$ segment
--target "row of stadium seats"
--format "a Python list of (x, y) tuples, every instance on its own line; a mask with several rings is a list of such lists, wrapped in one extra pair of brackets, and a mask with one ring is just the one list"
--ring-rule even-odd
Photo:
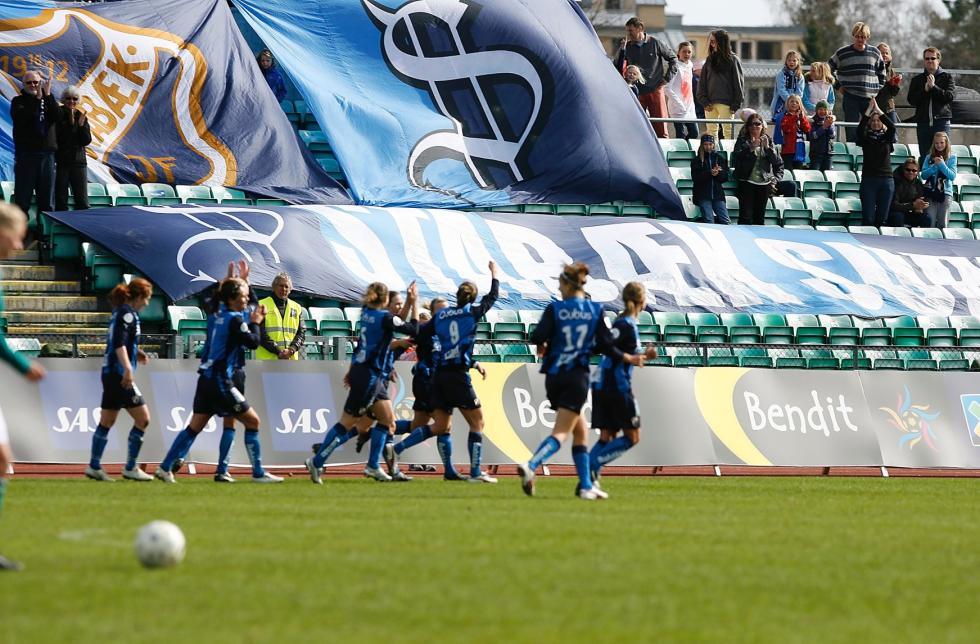
[[(668, 164), (672, 168), (690, 168), (690, 161), (695, 157), (699, 144), (699, 140), (671, 139), (659, 139)], [(859, 170), (862, 166), (863, 150), (853, 142), (838, 142), (833, 143), (831, 162), (832, 170)], [(951, 146), (951, 153), (957, 157), (957, 173), (980, 174), (980, 145), (963, 145), (955, 144)], [(917, 144), (896, 143), (891, 158), (893, 169), (910, 157), (919, 158), (919, 148)], [(718, 152), (727, 159), (734, 149), (735, 139), (721, 139)], [(809, 142), (806, 142), (807, 162), (809, 162)]]

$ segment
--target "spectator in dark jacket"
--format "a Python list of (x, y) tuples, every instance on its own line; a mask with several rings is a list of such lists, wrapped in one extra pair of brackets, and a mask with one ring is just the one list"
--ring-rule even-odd
[(862, 116), (857, 129), (857, 145), (863, 149), (863, 162), (860, 195), (862, 206), (862, 224), (866, 226), (880, 226), (885, 225), (891, 206), (894, 193), (894, 182), (891, 166), (890, 157), (893, 146), (891, 142), (895, 129), (894, 125), (888, 117), (882, 113), (875, 101), (871, 99), (868, 111)]
[(723, 185), (728, 176), (728, 164), (726, 159), (716, 151), (714, 135), (704, 134), (695, 159), (691, 160), (691, 168), (693, 183), (693, 201), (701, 209), (703, 221), (709, 223), (730, 224), (730, 220), (726, 202), (726, 196)]
[(58, 118), (56, 124), (57, 151), (56, 156), (57, 165), (55, 185), (55, 209), (60, 211), (68, 209), (69, 184), (74, 195), (74, 209), (79, 210), (89, 208), (87, 185), (87, 161), (86, 148), (92, 141), (89, 123), (86, 114), (77, 109), (81, 94), (76, 87), (70, 86), (62, 93), (62, 104), (58, 109)]
[(893, 172), (893, 176), (895, 184), (895, 190), (890, 213), (890, 226), (903, 226), (922, 227), (928, 225), (925, 214), (929, 202), (923, 197), (923, 184), (919, 177), (920, 168), (917, 161), (913, 158), (909, 158)]
[(952, 104), (955, 93), (955, 84), (952, 76), (940, 67), (941, 53), (936, 47), (928, 47), (923, 54), (925, 71), (911, 79), (908, 95), (909, 104), (915, 107), (915, 114), (917, 137), (921, 164), (932, 144), (935, 133), (941, 131), (949, 134), (952, 115)]
[(12, 99), (10, 106), (15, 154), (15, 202), (25, 214), (29, 211), (33, 195), (36, 191), (39, 211), (50, 211), (52, 207), (55, 173), (55, 160), (54, 153), (56, 148), (55, 125), (57, 117), (58, 103), (50, 93), (51, 79), (44, 79), (37, 71), (29, 71), (24, 75), (23, 88), (20, 94)]
[[(744, 77), (740, 60), (732, 51), (728, 34), (723, 28), (710, 32), (708, 45), (709, 53), (701, 69), (696, 97), (696, 102), (702, 104), (706, 118), (715, 119), (730, 119), (741, 106), (744, 99)], [(733, 130), (730, 126), (709, 123), (705, 126), (708, 133), (723, 138)]]
[[(895, 98), (899, 92), (902, 79), (902, 75), (892, 69), (892, 54), (888, 43), (880, 42), (877, 46), (884, 62), (885, 82), (876, 97), (876, 101), (886, 115), (896, 124), (900, 122), (896, 109)], [(898, 143), (897, 127), (893, 142)]]
[(831, 169), (831, 157), (833, 149), (833, 145), (836, 135), (835, 116), (830, 111), (827, 101), (821, 100), (816, 103), (815, 115), (811, 121), (811, 127), (808, 136), (810, 143), (810, 168), (825, 171)]
[[(616, 68), (624, 75), (627, 66), (632, 65), (638, 66), (647, 81), (639, 87), (639, 100), (644, 109), (654, 118), (666, 118), (668, 114), (665, 97), (664, 88), (677, 71), (677, 55), (670, 49), (653, 36), (645, 34), (644, 23), (637, 16), (628, 20), (625, 26), (627, 37), (621, 40), (615, 61)], [(654, 124), (654, 128), (660, 138), (668, 138), (666, 123), (660, 122)]]
[(267, 49), (262, 49), (255, 58), (265, 79), (276, 98), (280, 102), (286, 98), (287, 91), (283, 77), (277, 67), (271, 51)]
[(748, 117), (738, 136), (732, 156), (735, 177), (738, 182), (739, 224), (763, 225), (765, 221), (765, 211), (768, 200), (784, 173), (782, 158), (767, 133), (765, 124), (761, 116), (753, 112)]

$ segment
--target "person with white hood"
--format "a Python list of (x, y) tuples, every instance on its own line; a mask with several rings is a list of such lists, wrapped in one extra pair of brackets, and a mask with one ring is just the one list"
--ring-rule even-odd
[[(677, 51), (677, 72), (665, 87), (668, 111), (671, 118), (678, 118), (697, 119), (694, 98), (694, 65), (692, 61), (693, 48), (690, 42), (681, 42)], [(700, 136), (697, 124), (693, 122), (684, 122), (677, 121), (673, 124), (677, 138), (696, 139)]]

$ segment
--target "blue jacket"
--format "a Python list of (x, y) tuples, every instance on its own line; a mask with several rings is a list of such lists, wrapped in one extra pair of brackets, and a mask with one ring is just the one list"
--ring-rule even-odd
[(786, 78), (787, 68), (784, 66), (782, 70), (775, 75), (774, 82), (774, 96), (770, 107), (773, 119), (778, 112), (782, 110), (787, 99), (794, 94), (802, 97), (805, 87), (805, 79), (801, 76), (792, 76), (790, 85), (787, 87)]
[(931, 157), (926, 156), (920, 175), (920, 178), (927, 187), (938, 184), (942, 185), (943, 190), (947, 196), (952, 197), (953, 193), (953, 182), (956, 177), (957, 171), (957, 159), (955, 155), (950, 155), (945, 164), (934, 164)]

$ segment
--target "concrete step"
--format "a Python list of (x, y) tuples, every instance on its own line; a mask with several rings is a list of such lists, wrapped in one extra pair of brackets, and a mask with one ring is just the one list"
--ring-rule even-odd
[(41, 336), (54, 334), (77, 335), (84, 335), (96, 337), (105, 337), (107, 330), (107, 325), (90, 325), (88, 326), (76, 324), (51, 324), (41, 325), (21, 324), (9, 325), (8, 332), (9, 335)]
[(6, 314), (9, 320), (10, 313), (17, 312), (38, 311), (64, 313), (75, 312), (88, 312), (99, 311), (98, 299), (94, 296), (66, 295), (7, 295), (5, 298)]
[(74, 281), (39, 280), (1, 280), (0, 287), (7, 296), (36, 296), (59, 293), (65, 295), (78, 295), (81, 290), (80, 282)]
[(20, 264), (25, 263), (29, 263), (36, 264), (39, 260), (39, 255), (37, 249), (32, 249), (30, 250), (18, 250), (12, 251), (6, 261), (12, 263), (16, 263)]
[[(51, 327), (59, 325), (90, 326), (102, 326), (104, 331), (110, 319), (110, 312), (85, 312), (75, 311), (71, 312), (57, 311), (7, 311), (3, 312), (8, 322), (8, 326), (18, 325), (43, 326), (47, 325)], [(49, 333), (55, 331), (50, 329)]]
[(6, 280), (55, 280), (55, 267), (51, 266), (16, 264), (10, 264), (4, 263), (0, 265), (0, 274)]

